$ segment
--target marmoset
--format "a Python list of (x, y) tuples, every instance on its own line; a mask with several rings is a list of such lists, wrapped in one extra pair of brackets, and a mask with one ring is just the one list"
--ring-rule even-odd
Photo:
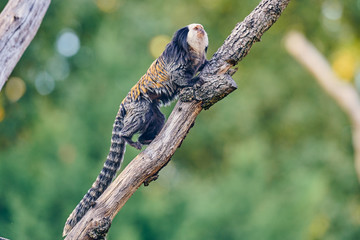
[[(133, 87), (121, 103), (113, 126), (110, 151), (105, 162), (102, 170), (96, 180), (80, 202), (76, 207), (68, 218), (64, 227), (63, 236), (65, 236), (80, 220), (112, 181), (121, 165), (125, 151), (125, 145), (127, 144), (141, 150), (142, 145), (150, 144), (163, 127), (165, 120), (164, 116), (159, 109), (161, 105), (166, 105), (175, 99), (182, 88), (191, 86), (197, 82), (196, 74), (206, 61), (206, 55), (208, 44), (208, 36), (201, 24), (191, 24), (176, 31), (171, 41), (166, 47), (163, 53), (151, 65), (147, 71)], [(132, 136), (137, 133), (140, 134), (137, 141), (133, 142)]]

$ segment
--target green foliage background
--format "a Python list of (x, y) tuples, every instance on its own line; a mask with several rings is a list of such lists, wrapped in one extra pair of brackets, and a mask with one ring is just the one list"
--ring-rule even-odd
[[(293, 0), (278, 21), (263, 37), (261, 42), (254, 45), (250, 53), (239, 65), (239, 71), (234, 77), (239, 89), (210, 109), (201, 113), (186, 139), (167, 167), (160, 172), (160, 178), (148, 187), (141, 187), (131, 198), (114, 220), (108, 239), (148, 240), (155, 239), (251, 239), (331, 239), (360, 239), (360, 191), (353, 165), (353, 151), (351, 139), (351, 125), (336, 103), (325, 94), (312, 77), (285, 51), (282, 38), (291, 29), (301, 30), (331, 61), (336, 60), (337, 53), (349, 48), (359, 50), (360, 0)], [(3, 90), (0, 94), (0, 105), (5, 115), (0, 124), (0, 236), (16, 240), (37, 239), (60, 239), (65, 220), (91, 185), (101, 168), (108, 151), (112, 125), (119, 104), (131, 87), (144, 73), (154, 59), (149, 50), (149, 42), (158, 35), (170, 36), (179, 28), (195, 21), (203, 24), (210, 38), (208, 59), (223, 42), (237, 22), (241, 21), (259, 2), (250, 0), (234, 1), (229, 0), (141, 1), (88, 1), (54, 0), (51, 4), (37, 35), (18, 64), (12, 76), (20, 77), (26, 84), (26, 92), (17, 102), (10, 101)], [(71, 57), (65, 57), (56, 52), (56, 41), (64, 29), (72, 29), (80, 39), (81, 47), (78, 53)], [(39, 94), (35, 86), (36, 75), (46, 72), (55, 80), (55, 89), (48, 95)], [(324, 15), (324, 6), (329, 3), (341, 5), (341, 19), (329, 20)], [(124, 166), (139, 152), (128, 146)], [(115, 2), (114, 8), (104, 9), (106, 2), (110, 6)], [(168, 115), (172, 108), (167, 106), (163, 111)]]

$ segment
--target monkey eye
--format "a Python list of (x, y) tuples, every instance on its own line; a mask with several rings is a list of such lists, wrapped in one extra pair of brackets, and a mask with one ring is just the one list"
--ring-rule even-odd
[(193, 28), (193, 30), (197, 31), (202, 30), (203, 30), (203, 29), (202, 25), (198, 24), (200, 25), (195, 25)]

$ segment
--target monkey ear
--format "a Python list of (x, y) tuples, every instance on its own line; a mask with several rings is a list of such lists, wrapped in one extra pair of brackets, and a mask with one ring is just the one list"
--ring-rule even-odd
[(167, 46), (164, 52), (163, 51), (163, 55), (168, 62), (172, 62), (174, 61), (180, 64), (184, 64), (188, 61), (189, 55), (189, 46), (187, 42), (187, 37), (189, 30), (187, 26), (176, 31), (172, 39), (172, 40)]
[(187, 41), (187, 36), (189, 31), (188, 27), (184, 27), (175, 32), (173, 39), (173, 41), (177, 46), (179, 48), (187, 53), (188, 53), (189, 49), (189, 47)]

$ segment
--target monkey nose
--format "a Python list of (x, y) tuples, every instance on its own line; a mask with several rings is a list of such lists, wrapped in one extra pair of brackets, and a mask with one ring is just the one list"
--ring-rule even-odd
[(197, 34), (203, 35), (205, 32), (202, 26), (201, 25), (197, 25), (195, 28), (195, 30), (199, 33)]

